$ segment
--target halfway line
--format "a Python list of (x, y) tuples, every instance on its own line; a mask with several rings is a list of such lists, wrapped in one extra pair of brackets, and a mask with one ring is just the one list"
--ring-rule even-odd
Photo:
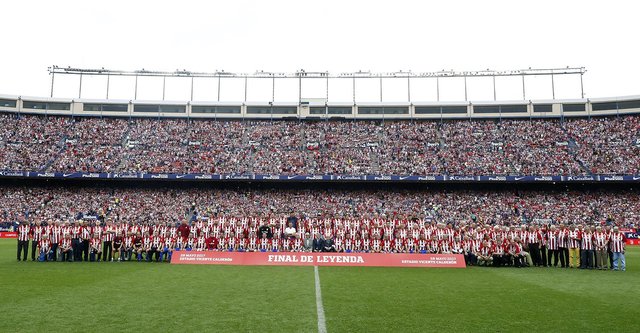
[(316, 303), (317, 308), (318, 332), (321, 333), (327, 333), (324, 310), (322, 301), (320, 281), (318, 267), (314, 265), (315, 281)]

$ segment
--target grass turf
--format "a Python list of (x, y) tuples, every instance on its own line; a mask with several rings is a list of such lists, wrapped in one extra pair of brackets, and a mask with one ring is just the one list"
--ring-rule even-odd
[[(47, 331), (80, 332), (110, 331), (315, 332), (317, 325), (313, 267), (307, 267), (180, 265), (149, 263), (49, 263), (15, 262), (16, 240), (0, 240), (0, 280), (4, 286), (0, 300), (0, 332)], [(400, 268), (320, 267), (320, 276), (328, 332), (375, 332), (382, 331), (405, 332), (502, 332), (521, 331), (554, 332), (638, 332), (636, 319), (640, 309), (639, 273), (640, 248), (630, 247), (627, 253), (627, 272), (614, 272), (532, 268), (523, 269), (501, 268), (438, 269)]]

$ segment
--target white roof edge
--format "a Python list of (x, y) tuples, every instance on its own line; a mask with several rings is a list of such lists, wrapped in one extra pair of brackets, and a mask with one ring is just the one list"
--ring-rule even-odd
[[(359, 106), (407, 106), (411, 105), (420, 106), (459, 106), (472, 104), (475, 105), (492, 105), (540, 103), (551, 104), (576, 103), (599, 102), (612, 102), (619, 101), (640, 100), (640, 95), (628, 95), (624, 96), (586, 98), (582, 99), (541, 99), (519, 100), (501, 100), (495, 101), (489, 100), (467, 101), (423, 101), (401, 102), (381, 102), (377, 101), (365, 102), (355, 102)], [(245, 102), (237, 101), (184, 101), (170, 100), (165, 101), (157, 100), (137, 100), (115, 99), (96, 99), (76, 98), (46, 97), (0, 94), (0, 98), (41, 102), (61, 102), (70, 103), (72, 102), (114, 104), (131, 102), (135, 104), (177, 104), (184, 105), (188, 104), (197, 105), (225, 105), (229, 106), (242, 105), (258, 106), (269, 105), (269, 101), (249, 101)], [(354, 106), (353, 101), (334, 102), (328, 101), (326, 105), (333, 106)], [(274, 102), (273, 105), (284, 106), (296, 106), (300, 103), (296, 101), (288, 102)], [(323, 102), (310, 101), (308, 105), (313, 106), (325, 106)]]
[(418, 101), (411, 103), (415, 106), (466, 106), (470, 104), (470, 102), (466, 101), (423, 101), (421, 102)]
[(19, 96), (15, 95), (8, 95), (0, 94), (0, 99), (14, 99), (16, 100), (20, 97)]
[(590, 100), (586, 99), (555, 99), (557, 100), (549, 99), (537, 99), (531, 100), (532, 103), (537, 104), (556, 104), (577, 103), (586, 103)]
[(191, 105), (200, 106), (240, 106), (244, 103), (243, 102), (233, 101), (228, 102), (212, 101), (193, 101), (192, 100)]
[(606, 102), (625, 101), (636, 100), (640, 100), (640, 95), (628, 95), (628, 96), (608, 97), (603, 97), (589, 98), (590, 103), (591, 102)]
[(244, 104), (247, 106), (269, 106), (273, 105), (274, 106), (298, 106), (298, 103), (296, 102), (273, 102), (271, 105), (270, 102), (245, 102)]
[(502, 101), (471, 101), (471, 104), (480, 106), (489, 105), (525, 105), (529, 104), (529, 101), (523, 100), (504, 100)]
[(187, 105), (188, 101), (166, 101), (146, 100), (132, 100), (131, 102), (134, 104), (158, 105)]
[(357, 107), (358, 106), (365, 107), (374, 107), (389, 106), (408, 107), (412, 104), (409, 102), (362, 102), (360, 103), (356, 102)]
[(28, 96), (20, 96), (17, 98), (21, 98), (22, 100), (38, 102), (61, 102), (70, 103), (75, 101), (75, 99), (71, 98), (44, 97)]
[(77, 99), (79, 100), (74, 100), (74, 102), (88, 103), (95, 104), (127, 104), (132, 101), (131, 100), (117, 99), (107, 99), (109, 100), (103, 99)]
[[(353, 102), (329, 102), (328, 101), (327, 106), (332, 107), (330, 106), (343, 107), (353, 107)], [(323, 104), (320, 106), (324, 106)]]

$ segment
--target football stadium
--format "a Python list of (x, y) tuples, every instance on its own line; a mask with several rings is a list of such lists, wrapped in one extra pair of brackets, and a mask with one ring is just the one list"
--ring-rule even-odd
[[(52, 48), (45, 61), (76, 61), (79, 66), (45, 66), (32, 75), (27, 67), (42, 64), (41, 56), (10, 54), (0, 69), (0, 133), (0, 236), (1, 332), (150, 332), (511, 332), (527, 330), (546, 332), (636, 332), (640, 299), (640, 96), (634, 84), (591, 83), (591, 67), (547, 65), (571, 58), (593, 66), (596, 73), (615, 60), (573, 52), (551, 56), (520, 46), (508, 37), (501, 37), (506, 46), (533, 53), (522, 58), (540, 66), (526, 66), (487, 47), (479, 59), (506, 69), (482, 69), (476, 60), (451, 57), (451, 64), (476, 70), (345, 70), (345, 66), (404, 63), (406, 59), (395, 53), (343, 59), (332, 58), (337, 48), (321, 49), (318, 42), (346, 42), (344, 34), (360, 31), (356, 39), (371, 40), (357, 25), (368, 23), (370, 16), (356, 16), (345, 26), (295, 30), (283, 23), (274, 23), (270, 15), (285, 21), (310, 10), (323, 19), (344, 19), (336, 10), (354, 15), (365, 9), (384, 23), (386, 10), (397, 14), (404, 6), (333, 4), (292, 9), (293, 3), (187, 6), (199, 20), (181, 18), (171, 27), (140, 15), (153, 8), (158, 18), (170, 19), (181, 6), (147, 2), (92, 8), (70, 1), (70, 22), (48, 25), (54, 34), (82, 36), (71, 49), (53, 45), (40, 29), (28, 28), (8, 41), (27, 39)], [(200, 44), (213, 29), (232, 46), (244, 46), (247, 26), (251, 28), (261, 61), (228, 52), (215, 59), (242, 68), (272, 64), (279, 71), (171, 70), (177, 55), (150, 47), (188, 46), (198, 53), (213, 50)], [(443, 32), (445, 41), (494, 30), (481, 25), (477, 33), (466, 29), (483, 20), (471, 16), (471, 3), (465, 29)], [(296, 42), (298, 34), (317, 38), (281, 51), (257, 36), (277, 31), (274, 41)], [(66, 10), (40, 1), (37, 18), (49, 23)], [(252, 15), (241, 25), (233, 14), (210, 24), (205, 10)], [(413, 3), (411, 17), (434, 28), (417, 10), (454, 9)], [(553, 23), (553, 29), (534, 32), (550, 38), (567, 33), (565, 25)], [(179, 66), (206, 64), (211, 58), (181, 57)], [(440, 61), (464, 47), (451, 42)], [(380, 42), (397, 43), (405, 39), (380, 33)], [(515, 15), (521, 9), (497, 7), (502, 15)], [(388, 21), (409, 28), (415, 24), (396, 17)], [(328, 70), (290, 70), (299, 64)], [(420, 57), (406, 60), (417, 67), (426, 67)], [(253, 30), (265, 23), (276, 25), (259, 32)], [(116, 34), (121, 47), (112, 46), (111, 34)], [(145, 33), (143, 41), (128, 32)], [(611, 89), (622, 92), (599, 97)], [(11, 9), (28, 10), (23, 3)]]

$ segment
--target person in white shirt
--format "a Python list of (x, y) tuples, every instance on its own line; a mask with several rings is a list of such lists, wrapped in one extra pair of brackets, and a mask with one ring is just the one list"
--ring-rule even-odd
[(294, 227), (292, 222), (289, 222), (287, 227), (286, 227), (284, 232), (286, 237), (291, 238), (295, 238), (296, 234), (296, 228)]

